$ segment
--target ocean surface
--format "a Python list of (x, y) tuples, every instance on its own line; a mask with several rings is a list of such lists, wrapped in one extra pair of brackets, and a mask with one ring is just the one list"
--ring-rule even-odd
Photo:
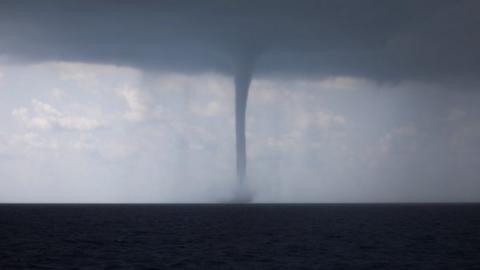
[(249, 205), (187, 205), (6, 205), (0, 205), (0, 269), (480, 269), (480, 204), (373, 204)]

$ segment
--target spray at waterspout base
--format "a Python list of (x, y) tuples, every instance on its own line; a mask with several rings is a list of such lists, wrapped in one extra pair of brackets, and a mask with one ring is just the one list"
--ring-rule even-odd
[(245, 183), (243, 183), (237, 185), (234, 190), (232, 199), (228, 202), (231, 203), (249, 203), (253, 202), (254, 196), (252, 192)]

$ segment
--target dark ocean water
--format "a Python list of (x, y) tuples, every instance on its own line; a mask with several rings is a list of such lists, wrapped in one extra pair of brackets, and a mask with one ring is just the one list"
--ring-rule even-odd
[(480, 269), (480, 204), (459, 204), (455, 205), (0, 205), (0, 269)]

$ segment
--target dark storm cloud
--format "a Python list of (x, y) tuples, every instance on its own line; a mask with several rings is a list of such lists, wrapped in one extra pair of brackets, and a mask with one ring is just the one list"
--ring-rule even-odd
[(480, 1), (310, 1), (225, 1), (1, 1), (0, 6), (0, 53), (19, 61), (67, 60), (110, 63), (134, 66), (144, 69), (170, 70), (182, 72), (195, 72), (214, 71), (231, 73), (238, 58), (256, 58), (256, 75), (328, 76), (343, 75), (364, 77), (381, 81), (409, 79), (428, 80), (450, 79), (473, 80), (480, 70), (480, 32)]

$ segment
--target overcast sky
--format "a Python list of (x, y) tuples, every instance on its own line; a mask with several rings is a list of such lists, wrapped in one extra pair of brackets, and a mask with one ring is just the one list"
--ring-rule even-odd
[(0, 202), (219, 202), (231, 196), (235, 183), (234, 87), (232, 73), (238, 63), (245, 60), (254, 62), (247, 114), (248, 180), (256, 202), (397, 202), (480, 201), (480, 195), (480, 66), (479, 1), (146, 1), (141, 5), (118, 1), (1, 1), (0, 6)]

